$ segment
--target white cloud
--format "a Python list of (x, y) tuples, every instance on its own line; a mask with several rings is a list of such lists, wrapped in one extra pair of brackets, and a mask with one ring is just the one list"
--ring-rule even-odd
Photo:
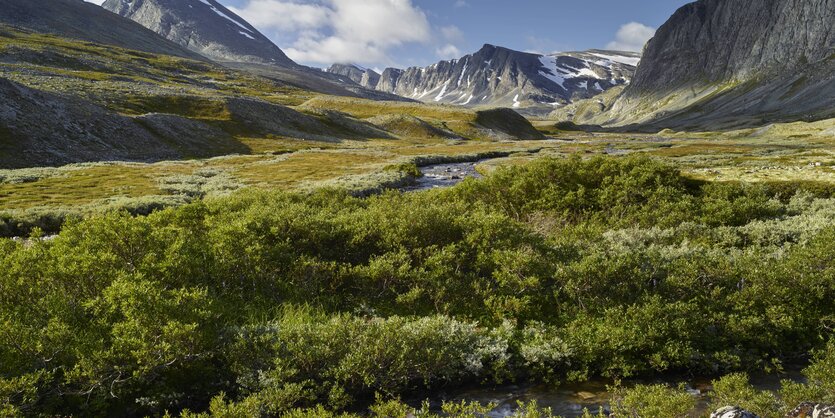
[(321, 5), (296, 3), (276, 0), (250, 0), (244, 8), (240, 9), (233, 7), (228, 8), (256, 27), (263, 29), (273, 29), (281, 31), (293, 31), (323, 27), (331, 17), (332, 10)]
[(431, 39), (431, 30), (426, 14), (409, 0), (322, 0), (302, 3), (290, 0), (249, 0), (243, 7), (231, 9), (260, 29), (277, 32), (283, 36), (288, 36), (288, 32), (297, 32), (297, 38), (290, 47), (283, 48), (289, 57), (300, 62), (327, 64), (338, 62), (353, 62), (363, 64), (391, 63), (388, 53), (389, 49), (408, 43), (428, 43)]
[(613, 50), (636, 51), (642, 51), (644, 46), (648, 40), (654, 36), (656, 29), (637, 22), (630, 22), (620, 27), (613, 41), (607, 44), (606, 48)]
[(444, 39), (450, 42), (455, 43), (462, 42), (464, 39), (464, 34), (462, 30), (453, 24), (449, 26), (441, 27), (440, 31)]
[(446, 59), (453, 59), (461, 57), (462, 55), (461, 51), (455, 45), (447, 44), (443, 46), (436, 49), (436, 54), (439, 58)]
[(469, 6), (469, 3), (465, 0), (456, 0), (454, 4), (455, 9), (456, 8), (460, 8)]

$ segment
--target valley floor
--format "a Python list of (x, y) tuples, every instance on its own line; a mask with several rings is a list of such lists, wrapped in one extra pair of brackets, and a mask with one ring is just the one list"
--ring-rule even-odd
[(464, 160), (473, 161), (484, 160), (477, 169), (485, 173), (499, 166), (524, 163), (540, 156), (647, 154), (675, 164), (688, 177), (712, 181), (793, 181), (835, 183), (835, 119), (811, 124), (803, 123), (770, 126), (762, 129), (719, 133), (680, 133), (665, 131), (655, 134), (631, 134), (568, 132), (556, 130), (551, 122), (538, 122), (539, 129), (548, 134), (550, 139), (542, 141), (474, 141), (431, 139), (324, 142), (257, 138), (240, 139), (253, 153), (212, 158), (142, 164), (113, 162), (76, 164), (61, 167), (0, 170), (0, 235), (25, 235), (34, 225), (53, 233), (57, 223), (67, 215), (92, 213), (104, 209), (123, 208), (140, 214), (159, 207), (179, 205), (200, 197), (226, 194), (242, 188), (253, 187), (267, 189), (310, 189), (320, 187), (340, 187), (361, 194), (406, 186), (412, 178), (411, 164), (424, 165), (436, 162)]

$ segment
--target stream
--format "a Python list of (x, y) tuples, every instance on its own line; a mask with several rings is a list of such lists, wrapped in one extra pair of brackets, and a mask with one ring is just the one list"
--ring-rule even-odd
[[(484, 404), (493, 403), (498, 406), (488, 415), (492, 418), (502, 418), (510, 416), (516, 411), (518, 402), (536, 401), (540, 408), (551, 408), (552, 414), (566, 418), (582, 417), (584, 408), (595, 414), (602, 408), (608, 413), (610, 394), (606, 386), (613, 383), (603, 379), (596, 379), (588, 382), (565, 384), (558, 387), (539, 385), (510, 385), (504, 386), (467, 388), (441, 393), (430, 399), (430, 408), (439, 412), (442, 401), (450, 401), (459, 402), (463, 400)], [(676, 386), (681, 382), (685, 382), (685, 390), (697, 399), (697, 413), (708, 412), (710, 402), (711, 378), (664, 377), (656, 379), (624, 382), (623, 385), (627, 387), (637, 384), (655, 384), (660, 383)], [(756, 389), (776, 392), (780, 387), (780, 381), (786, 379), (799, 382), (804, 380), (798, 370), (781, 375), (755, 375), (751, 377), (751, 383)], [(418, 406), (419, 401), (415, 399), (413, 403)]]
[(467, 178), (479, 178), (483, 177), (476, 171), (476, 165), (482, 161), (476, 162), (452, 163), (437, 164), (420, 167), (420, 170), (423, 176), (417, 179), (414, 184), (403, 188), (404, 191), (417, 191), (438, 188), (451, 187), (461, 182)]

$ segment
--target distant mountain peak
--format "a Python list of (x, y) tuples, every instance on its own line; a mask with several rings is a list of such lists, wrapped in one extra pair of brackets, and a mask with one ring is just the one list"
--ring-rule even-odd
[[(482, 48), (474, 53), (456, 59), (441, 61), (425, 67), (413, 67), (404, 70), (389, 68), (384, 71), (376, 84), (363, 86), (425, 102), (455, 104), (465, 106), (504, 106), (546, 113), (575, 100), (592, 97), (618, 85), (628, 84), (635, 70), (634, 66), (640, 59), (640, 54), (628, 52), (595, 50), (544, 55), (522, 52), (486, 43)], [(327, 71), (347, 77), (357, 82), (364, 72), (350, 65), (337, 64)]]
[(170, 40), (216, 61), (243, 62), (281, 65), (291, 67), (297, 66), (276, 45), (245, 20), (231, 11), (215, 0), (106, 0), (102, 6), (106, 9), (135, 21)]

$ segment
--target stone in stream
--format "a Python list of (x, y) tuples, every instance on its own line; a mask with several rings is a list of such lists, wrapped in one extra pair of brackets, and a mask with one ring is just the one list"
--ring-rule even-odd
[(835, 406), (828, 406), (820, 404), (816, 404), (811, 402), (804, 402), (784, 417), (789, 418), (835, 418)]
[(727, 406), (717, 410), (710, 415), (710, 418), (760, 418), (755, 414), (750, 412), (743, 409), (739, 407), (733, 406)]

